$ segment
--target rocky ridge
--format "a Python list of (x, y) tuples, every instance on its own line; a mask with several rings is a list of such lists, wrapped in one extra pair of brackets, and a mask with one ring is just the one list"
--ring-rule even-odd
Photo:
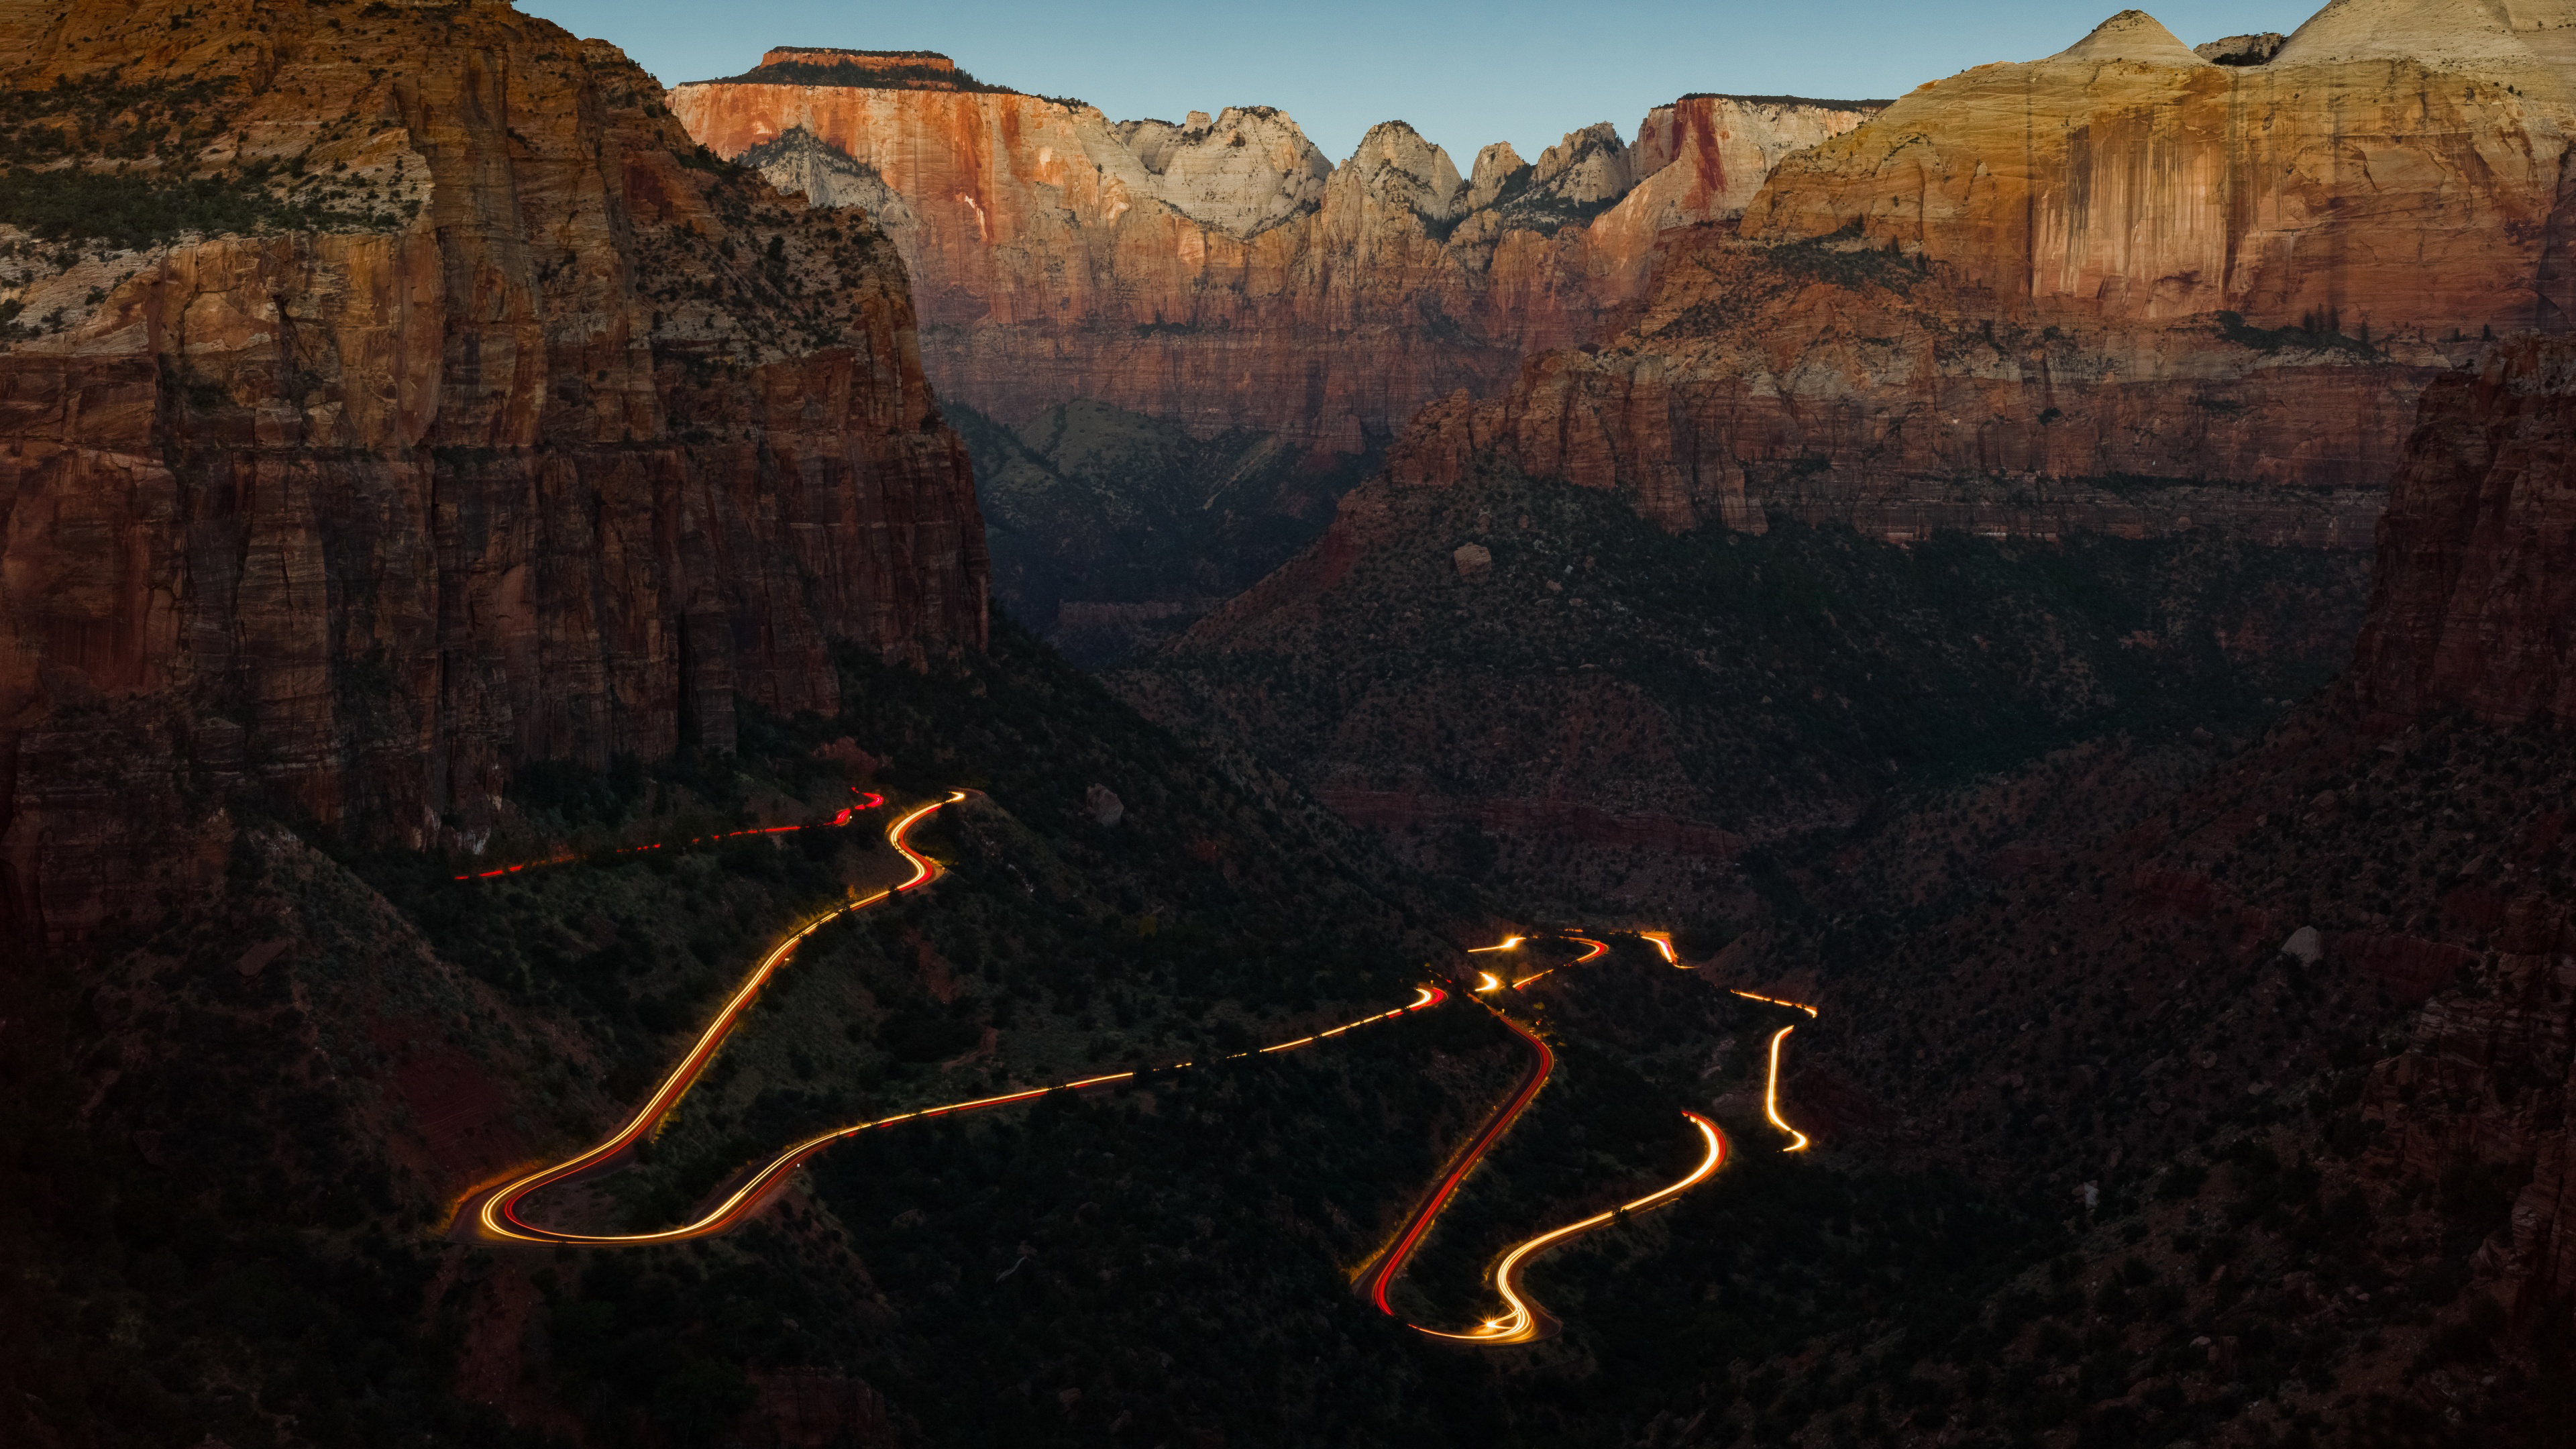
[[(900, 260), (858, 215), (817, 211), (704, 154), (668, 115), (654, 82), (615, 50), (494, 4), (366, 7), (240, 0), (106, 7), (56, 0), (0, 22), (0, 71), (9, 86), (5, 195), (21, 322), (0, 359), (0, 581), (0, 891), (13, 928), (79, 936), (166, 874), (221, 869), (178, 842), (237, 796), (361, 841), (474, 849), (501, 818), (519, 765), (732, 748), (737, 702), (773, 712), (837, 709), (836, 645), (914, 660), (984, 643), (986, 562), (966, 457), (924, 384)], [(90, 237), (119, 214), (92, 198), (141, 194), (153, 217), (122, 243)]]
[(698, 140), (794, 189), (852, 163), (868, 184), (828, 183), (807, 193), (837, 206), (890, 198), (876, 214), (910, 266), (922, 315), (925, 365), (940, 390), (1015, 425), (1060, 402), (1085, 397), (1212, 431), (1248, 425), (1314, 448), (1355, 454), (1392, 435), (1421, 404), (1456, 389), (1500, 386), (1527, 351), (1579, 344), (1642, 294), (1665, 233), (1738, 214), (1779, 158), (1852, 128), (1875, 104), (1694, 96), (1650, 112), (1632, 144), (1606, 124), (1575, 133), (1532, 163), (1490, 146), (1465, 178), (1445, 151), (1399, 121), (1377, 126), (1337, 168), (1279, 111), (1261, 106), (1115, 124), (1093, 107), (1032, 96), (891, 85), (872, 79), (814, 84), (804, 69), (675, 87), (668, 102)]
[[(1859, 127), (1784, 160), (1747, 208), (1737, 233), (1685, 233), (1629, 326), (1599, 347), (1536, 356), (1505, 395), (1455, 397), (1429, 411), (1395, 454), (1396, 477), (1435, 485), (1460, 479), (1489, 451), (1529, 472), (1620, 491), (1666, 527), (1759, 527), (1770, 509), (1907, 538), (1933, 529), (2166, 531), (2216, 523), (2261, 536), (2361, 548), (2426, 383), (2503, 332), (2564, 324), (2563, 162), (2576, 103), (2557, 57), (2568, 31), (2556, 21), (2425, 0), (2337, 0), (2260, 64), (2244, 49), (2213, 65), (2140, 11), (2122, 12), (2055, 57), (1981, 67), (1920, 87)], [(2223, 485), (2217, 496), (2164, 493), (2157, 484)]]

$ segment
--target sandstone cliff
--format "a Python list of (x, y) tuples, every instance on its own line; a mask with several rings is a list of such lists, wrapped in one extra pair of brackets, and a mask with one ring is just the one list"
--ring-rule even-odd
[(1499, 387), (1528, 351), (1581, 343), (1643, 292), (1659, 237), (1674, 229), (1738, 214), (1779, 158), (1847, 130), (1869, 113), (1866, 105), (1698, 95), (1651, 112), (1631, 145), (1605, 124), (1576, 133), (1531, 164), (1491, 147), (1465, 179), (1447, 154), (1399, 121), (1379, 126), (1336, 168), (1282, 112), (1260, 106), (1117, 124), (1083, 104), (865, 74), (768, 65), (736, 80), (677, 86), (669, 104), (698, 140), (828, 204), (870, 207), (903, 253), (916, 285), (927, 371), (940, 390), (1015, 424), (1067, 399), (1090, 398), (1214, 431), (1248, 425), (1312, 446), (1352, 454), (1395, 431), (1422, 404), (1458, 388)]
[[(2212, 65), (2139, 11), (2124, 12), (2048, 60), (1979, 67), (1917, 89), (1857, 129), (1784, 159), (1746, 210), (1737, 236), (1696, 231), (1677, 247), (1633, 325), (1600, 348), (1534, 358), (1507, 397), (1443, 403), (1398, 453), (1397, 476), (1430, 483), (1462, 477), (1480, 452), (1497, 448), (1528, 470), (1629, 493), (1644, 514), (1676, 529), (1715, 519), (1754, 528), (1771, 507), (1911, 538), (1939, 525), (1998, 531), (2077, 525), (2165, 529), (2224, 522), (2267, 536), (2360, 547), (2425, 382), (2497, 333), (2564, 322), (2569, 86), (2555, 52), (2567, 31), (2444, 0), (2338, 0), (2260, 64), (2243, 48)], [(2240, 484), (2223, 497), (2140, 502), (2136, 482)]]
[[(131, 5), (56, 2), (16, 7), (0, 25), (11, 172), (0, 178), (18, 291), (0, 382), (0, 869), (16, 923), (60, 934), (89, 930), (171, 849), (170, 833), (239, 791), (360, 840), (473, 848), (491, 831), (516, 764), (731, 747), (736, 700), (777, 712), (836, 709), (835, 642), (911, 658), (983, 643), (986, 558), (965, 456), (925, 386), (899, 259), (860, 217), (815, 212), (699, 151), (662, 107), (658, 87), (614, 49), (492, 4), (370, 7), (219, 0)], [(146, 220), (83, 199), (141, 194)], [(126, 166), (112, 187), (80, 189), (109, 165)]]

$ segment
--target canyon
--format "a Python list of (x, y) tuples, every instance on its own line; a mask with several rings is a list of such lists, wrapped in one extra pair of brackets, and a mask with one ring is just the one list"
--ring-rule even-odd
[[(475, 850), (504, 817), (511, 773), (536, 761), (664, 760), (685, 747), (730, 750), (738, 712), (837, 709), (837, 646), (917, 659), (985, 643), (988, 568), (967, 458), (925, 384), (901, 262), (860, 217), (817, 212), (707, 161), (660, 106), (660, 87), (619, 53), (492, 4), (398, 9), (229, 2), (104, 14), (66, 4), (19, 7), (0, 32), (11, 106), (6, 146), (34, 226), (9, 236), (21, 324), (0, 357), (0, 899), (13, 931), (76, 939), (171, 877), (221, 873), (224, 799), (238, 790), (353, 841)], [(120, 179), (176, 218), (191, 199), (279, 219), (245, 233), (82, 242), (35, 203), (78, 196), (100, 153), (159, 138), (150, 163)]]
[[(2536, 1445), (2564, 1439), (2576, 1274), (2576, 795), (2566, 476), (2576, 409), (2564, 261), (2576, 11), (2527, 1), (2335, 0), (2295, 33), (2184, 43), (2134, 10), (2045, 60), (1973, 68), (1882, 105), (1703, 96), (1466, 167), (1394, 122), (1335, 166), (1276, 110), (1138, 122), (988, 83), (934, 52), (782, 47), (746, 76), (667, 89), (616, 50), (487, 0), (45, 0), (0, 14), (0, 1138), (0, 1438), (33, 1444), (1396, 1443), (1427, 1445)], [(1479, 999), (1525, 1017), (1563, 1067), (1425, 1240), (1401, 1312), (1462, 1323), (1506, 1245), (1669, 1179), (1685, 1105), (1730, 1134), (1715, 1179), (1532, 1270), (1561, 1338), (1471, 1360), (1353, 1297), (1350, 1283), (1521, 1075), (1523, 1043)], [(683, 1057), (707, 1070), (623, 1165), (549, 1206), (609, 1232), (674, 1223), (781, 1142), (1076, 1078), (1118, 1085), (865, 1133), (811, 1160), (737, 1234), (607, 1253), (477, 1242), (455, 1207), (511, 1169), (598, 1141)], [(1281, 1055), (1254, 1052), (1423, 993), (1423, 1012)]]
[[(1920, 87), (1843, 134), (1783, 156), (1735, 222), (1672, 231), (1633, 319), (1587, 343), (1532, 355), (1509, 388), (1429, 405), (1299, 557), (1113, 677), (1139, 707), (1197, 736), (1255, 748), (1406, 851), (1548, 861), (1550, 831), (1517, 825), (1586, 808), (1642, 823), (1617, 837), (1643, 897), (1696, 890), (1717, 839), (1744, 848), (1863, 811), (1874, 779), (1948, 767), (2004, 738), (2065, 743), (2168, 691), (2245, 688), (2230, 705), (2203, 694), (2211, 725), (2302, 697), (2350, 660), (2374, 548), (2384, 586), (2415, 549), (2414, 578), (2457, 567), (2464, 524), (2400, 508), (2401, 533), (2379, 531), (2425, 389), (2519, 331), (2563, 326), (2568, 91), (2556, 14), (2397, 0), (2328, 6), (2284, 42), (2235, 36), (2204, 58), (2139, 11), (2122, 12), (2047, 60), (1982, 66)], [(2554, 644), (2497, 637), (2467, 595), (2415, 605), (2453, 659), (2514, 652), (2522, 690), (2564, 688)], [(1802, 652), (1730, 637), (1747, 609), (1778, 611), (1793, 580), (1834, 628)], [(2008, 673), (1971, 711), (2013, 698), (2021, 723), (1947, 733), (1951, 668)], [(2082, 558), (2086, 602), (2031, 579), (1982, 595), (2061, 545)], [(1763, 794), (1765, 753), (1835, 780), (1796, 804)], [(1687, 566), (1551, 488), (1599, 496), (1673, 539)], [(1488, 636), (1539, 642), (1560, 687), (1529, 691)], [(2366, 660), (2412, 649), (2419, 677), (2439, 674), (2420, 637), (2377, 631), (2361, 643)], [(1853, 703), (1908, 675), (1930, 696), (1914, 711)], [(1907, 725), (1873, 747), (1842, 733), (1838, 712)], [(2521, 564), (2474, 586), (2517, 602), (2537, 571)], [(2525, 484), (2519, 529), (2545, 534), (2551, 505)], [(1974, 583), (1900, 604), (1936, 566)], [(1464, 736), (1429, 722), (1514, 703)]]
[(743, 78), (675, 87), (670, 102), (695, 136), (789, 187), (881, 216), (917, 278), (930, 374), (942, 391), (1011, 424), (1082, 397), (1211, 432), (1246, 425), (1347, 455), (1390, 444), (1398, 479), (1447, 483), (1495, 451), (1526, 472), (1619, 491), (1662, 526), (1760, 529), (1772, 509), (1903, 539), (1942, 529), (2051, 536), (2081, 527), (2141, 536), (2212, 527), (2267, 542), (2363, 550), (2422, 387), (2500, 333), (2553, 324), (2567, 306), (2561, 166), (2575, 104), (2559, 61), (2568, 28), (2548, 6), (2498, 10), (2440, 0), (2346, 0), (2287, 37), (2235, 36), (2192, 51), (2144, 13), (2128, 10), (2044, 61), (1980, 66), (1881, 105), (1694, 96), (1650, 113), (1629, 145), (1605, 125), (1572, 134), (1525, 170), (1507, 148), (1487, 148), (1467, 175), (1408, 126), (1382, 125), (1338, 168), (1267, 108), (1120, 124), (1075, 103), (896, 79), (837, 52), (846, 80), (785, 50)]

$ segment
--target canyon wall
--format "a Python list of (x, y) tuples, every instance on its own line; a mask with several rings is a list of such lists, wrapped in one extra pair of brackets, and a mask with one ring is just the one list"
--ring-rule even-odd
[(1852, 128), (1869, 105), (1699, 96), (1654, 110), (1629, 145), (1607, 124), (1576, 133), (1527, 164), (1506, 146), (1487, 146), (1464, 177), (1448, 155), (1400, 121), (1375, 127), (1346, 162), (1335, 167), (1284, 113), (1263, 106), (1117, 124), (1082, 103), (900, 79), (853, 64), (841, 83), (813, 84), (818, 68), (774, 61), (736, 80), (679, 85), (668, 103), (699, 141), (827, 204), (865, 207), (893, 237), (913, 276), (927, 370), (940, 391), (1014, 424), (1070, 399), (1091, 398), (1213, 432), (1248, 425), (1316, 448), (1354, 454), (1394, 433), (1424, 403), (1455, 390), (1500, 387), (1528, 352), (1586, 341), (1644, 293), (1660, 236), (1739, 213), (1780, 158)]
[(191, 825), (233, 800), (335, 829), (354, 842), (479, 849), (521, 763), (731, 749), (737, 701), (775, 712), (839, 708), (836, 643), (910, 659), (984, 644), (987, 561), (966, 456), (925, 385), (900, 260), (861, 217), (814, 211), (704, 157), (662, 108), (659, 87), (615, 50), (496, 5), (357, 8), (226, 0), (100, 8), (60, 1), (0, 21), (12, 161), (51, 163), (60, 188), (119, 154), (143, 156), (115, 182), (175, 217), (192, 205), (251, 223), (84, 241), (90, 218), (12, 195), (12, 317), (0, 374), (0, 865), (12, 924), (62, 937), (93, 930), (187, 852)]
[(1601, 347), (1535, 357), (1504, 397), (1455, 397), (1429, 413), (1394, 459), (1398, 478), (1449, 484), (1494, 452), (1530, 472), (1626, 492), (1645, 515), (1676, 529), (1711, 520), (1756, 529), (1772, 508), (1908, 539), (1945, 526), (1988, 532), (2161, 531), (2220, 524), (2264, 539), (2362, 547), (2426, 382), (2500, 334), (2565, 320), (2569, 86), (2559, 56), (2566, 19), (2437, 0), (2336, 0), (2259, 65), (2257, 45), (2214, 65), (2132, 10), (2046, 61), (1982, 66), (1918, 88), (1858, 128), (1783, 160), (1732, 234), (1687, 234), (1631, 326)]

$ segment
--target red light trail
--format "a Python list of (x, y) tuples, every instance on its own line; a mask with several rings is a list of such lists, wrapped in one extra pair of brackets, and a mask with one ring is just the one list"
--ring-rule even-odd
[[(846, 828), (857, 814), (884, 805), (884, 796), (868, 791), (860, 803), (840, 809), (830, 822), (751, 828), (692, 838), (678, 843), (682, 848), (736, 838), (793, 833), (808, 829)], [(538, 861), (521, 863), (482, 872), (455, 875), (453, 879), (460, 882), (487, 880), (514, 875), (535, 867), (574, 863), (590, 858), (607, 858), (665, 850), (666, 842), (653, 843), (624, 847), (592, 857), (567, 854)], [(852, 787), (853, 794), (863, 793)]]
[(1554, 1066), (1554, 1053), (1540, 1037), (1499, 1011), (1493, 1013), (1532, 1049), (1534, 1063), (1515, 1092), (1455, 1158), (1447, 1172), (1408, 1218), (1368, 1284), (1369, 1298), (1382, 1313), (1394, 1314), (1385, 1295), (1426, 1232), (1475, 1165), (1511, 1127), (1545, 1083)]

